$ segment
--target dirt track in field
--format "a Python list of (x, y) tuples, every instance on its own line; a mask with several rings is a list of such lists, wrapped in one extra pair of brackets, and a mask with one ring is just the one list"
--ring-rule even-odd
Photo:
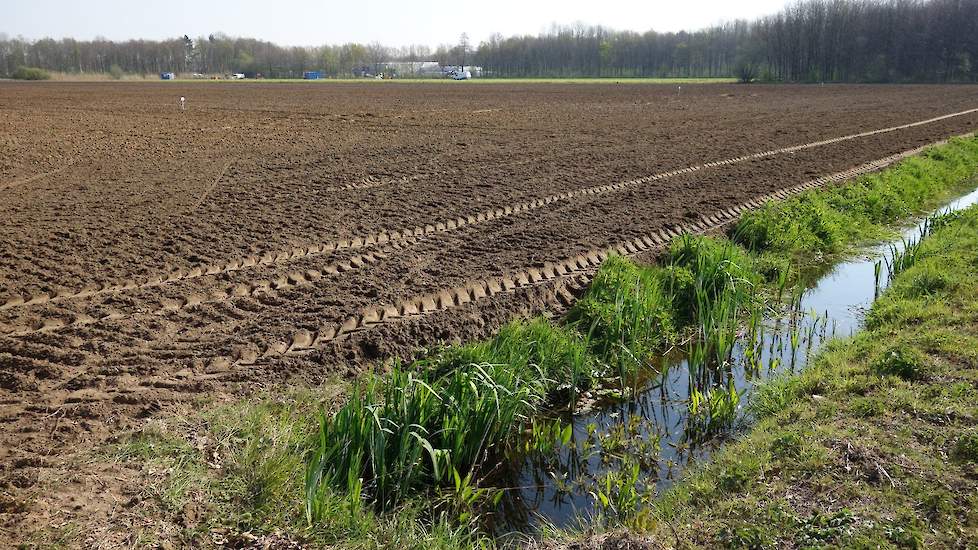
[[(0, 84), (0, 458), (0, 486), (6, 502), (29, 499), (67, 464), (58, 449), (91, 446), (173, 402), (244, 391), (271, 380), (317, 380), (434, 343), (485, 336), (512, 316), (557, 309), (569, 302), (603, 250), (617, 246), (627, 253), (648, 254), (678, 224), (708, 231), (759, 197), (978, 128), (978, 88), (962, 86), (686, 86), (606, 85), (400, 85)], [(17, 510), (1, 505), (5, 528), (20, 532), (48, 520), (55, 497)], [(187, 96), (188, 111), (179, 110), (180, 95)]]

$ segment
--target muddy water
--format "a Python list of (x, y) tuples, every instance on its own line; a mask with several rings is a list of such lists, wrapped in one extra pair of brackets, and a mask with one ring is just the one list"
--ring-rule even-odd
[[(894, 241), (866, 248), (855, 258), (826, 268), (823, 273), (814, 275), (791, 313), (774, 315), (764, 321), (765, 330), (755, 340), (753, 367), (747, 367), (746, 342), (736, 345), (733, 366), (706, 374), (706, 383), (726, 386), (731, 382), (740, 396), (737, 421), (713, 430), (689, 414), (690, 387), (689, 365), (681, 352), (659, 358), (647, 377), (639, 384), (634, 399), (622, 400), (596, 398), (591, 410), (565, 415), (559, 420), (574, 427), (570, 443), (559, 447), (557, 452), (529, 453), (514, 460), (502, 476), (507, 487), (494, 527), (503, 532), (535, 530), (544, 525), (574, 526), (580, 517), (587, 518), (599, 512), (597, 493), (604, 488), (607, 476), (622, 478), (622, 457), (627, 455), (641, 466), (637, 481), (624, 481), (643, 491), (659, 493), (671, 486), (689, 464), (703, 459), (749, 421), (745, 408), (757, 383), (772, 376), (801, 370), (826, 341), (837, 336), (848, 336), (860, 330), (865, 313), (874, 300), (877, 290), (876, 263), (891, 254), (891, 245), (901, 250), (904, 240), (919, 239), (924, 222), (906, 229)], [(958, 210), (978, 203), (978, 189), (937, 211)], [(889, 284), (885, 267), (880, 271), (880, 289)]]

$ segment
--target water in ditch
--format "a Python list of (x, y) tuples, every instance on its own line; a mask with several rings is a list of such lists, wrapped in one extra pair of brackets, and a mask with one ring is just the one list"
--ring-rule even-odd
[[(719, 372), (710, 373), (707, 384), (732, 385), (739, 396), (738, 420), (716, 432), (690, 416), (690, 366), (681, 352), (660, 357), (637, 387), (634, 398), (626, 400), (596, 396), (591, 409), (564, 415), (558, 420), (573, 427), (570, 441), (544, 453), (528, 453), (499, 467), (507, 469), (499, 476), (507, 487), (493, 520), (497, 532), (528, 532), (547, 524), (565, 528), (597, 513), (608, 476), (621, 483), (637, 485), (638, 492), (653, 490), (658, 493), (670, 487), (690, 463), (703, 460), (748, 419), (745, 406), (758, 382), (779, 374), (800, 371), (829, 338), (847, 336), (860, 330), (864, 314), (874, 300), (878, 289), (888, 286), (886, 269), (882, 270), (877, 284), (876, 263), (891, 253), (891, 246), (902, 249), (904, 241), (921, 237), (923, 222), (907, 229), (893, 241), (866, 248), (855, 258), (827, 267), (825, 272), (815, 275), (790, 312), (764, 320), (765, 330), (757, 338), (753, 359), (747, 361), (745, 342), (736, 344), (733, 364)], [(978, 202), (978, 189), (936, 210), (940, 212), (963, 209)], [(629, 471), (621, 471), (624, 457), (629, 456)]]

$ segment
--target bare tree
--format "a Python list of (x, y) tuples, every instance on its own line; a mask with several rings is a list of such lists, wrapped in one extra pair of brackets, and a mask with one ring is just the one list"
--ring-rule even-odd
[(469, 41), (469, 37), (467, 33), (463, 32), (460, 36), (459, 43), (459, 47), (461, 58), (461, 62), (460, 64), (461, 70), (464, 74), (465, 68), (465, 64), (466, 54), (470, 46)]
[(497, 33), (474, 49), (465, 33), (456, 44), (443, 44), (434, 49), (419, 44), (396, 51), (380, 43), (331, 45), (308, 48), (281, 47), (270, 42), (216, 33), (193, 40), (188, 35), (165, 40), (133, 40), (117, 42), (101, 38), (86, 41), (44, 39), (35, 41), (0, 34), (0, 76), (9, 76), (21, 65), (68, 73), (108, 73), (114, 65), (126, 73), (150, 74), (166, 71), (224, 73), (240, 70), (262, 71), (269, 77), (299, 77), (302, 71), (319, 69), (333, 76), (379, 71), (388, 60), (421, 61), (435, 60), (446, 65), (481, 65), (488, 75), (516, 77), (544, 77), (603, 76), (626, 77), (715, 76), (788, 81), (943, 81), (978, 82), (978, 0), (800, 0), (775, 14), (752, 21), (737, 21), (692, 32), (621, 32), (583, 24), (553, 26), (541, 35), (505, 37)]
[(367, 53), (367, 57), (373, 68), (374, 74), (380, 74), (380, 65), (389, 60), (389, 48), (377, 42), (373, 42), (366, 47)]

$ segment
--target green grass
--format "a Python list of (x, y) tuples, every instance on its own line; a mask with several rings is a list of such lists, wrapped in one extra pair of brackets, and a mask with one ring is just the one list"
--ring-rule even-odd
[(772, 202), (742, 217), (733, 230), (732, 239), (752, 251), (785, 257), (805, 267), (811, 267), (850, 251), (854, 245), (891, 236), (893, 224), (932, 209), (963, 189), (975, 173), (978, 162), (978, 138), (953, 139), (945, 146), (931, 148), (919, 156), (912, 157), (885, 171), (861, 177), (842, 186), (807, 192), (783, 202)]
[[(153, 504), (157, 518), (162, 518), (169, 529), (153, 529), (143, 534), (152, 539), (193, 546), (207, 539), (209, 529), (217, 527), (259, 534), (280, 530), (295, 536), (316, 536), (306, 531), (303, 505), (295, 497), (302, 494), (305, 457), (312, 445), (315, 428), (315, 412), (341, 392), (342, 385), (334, 385), (322, 390), (299, 389), (230, 404), (205, 406), (203, 411), (189, 410), (159, 422), (154, 422), (124, 438), (109, 451), (110, 458), (125, 463), (139, 465), (148, 473), (139, 497)], [(186, 510), (203, 507), (201, 522), (187, 522)]]
[(388, 510), (428, 487), (446, 486), (458, 476), (467, 476), (488, 459), (501, 456), (501, 448), (535, 412), (544, 395), (544, 385), (536, 371), (501, 364), (469, 365), (438, 377), (396, 369), (386, 376), (373, 378), (353, 392), (346, 404), (333, 417), (322, 418), (318, 444), (306, 474), (307, 516), (310, 523), (318, 523), (334, 494), (322, 492), (327, 486), (345, 492), (355, 507), (362, 498), (374, 503), (379, 510)]
[(675, 315), (663, 282), (662, 269), (640, 266), (624, 258), (613, 256), (604, 262), (585, 294), (577, 302), (568, 316), (568, 323), (588, 336), (591, 352), (603, 363), (613, 365), (624, 379), (655, 352), (665, 347), (676, 338)]
[(521, 369), (532, 369), (546, 385), (548, 394), (556, 386), (567, 385), (567, 401), (573, 404), (579, 391), (590, 389), (603, 373), (604, 368), (600, 361), (590, 353), (586, 336), (567, 326), (555, 325), (546, 319), (538, 318), (532, 320), (513, 322), (503, 327), (495, 337), (487, 341), (461, 346), (448, 347), (439, 350), (415, 365), (416, 369), (436, 373), (446, 373), (472, 365), (487, 364), (500, 364), (516, 366)]
[[(688, 360), (692, 369), (691, 376), (701, 376), (698, 390), (712, 386), (712, 382), (702, 378), (711, 371), (705, 367), (726, 365), (730, 361), (738, 330), (747, 317), (756, 323), (761, 317), (751, 314), (759, 304), (756, 297), (763, 276), (756, 269), (754, 259), (744, 250), (728, 241), (684, 235), (674, 241), (665, 259), (667, 266), (669, 294), (675, 313), (681, 322), (695, 326), (695, 333), (689, 341)], [(721, 404), (712, 398), (710, 403)]]
[[(802, 374), (770, 381), (751, 404), (759, 421), (749, 433), (720, 452), (652, 506), (643, 517), (634, 521), (633, 529), (660, 540), (681, 540), (689, 547), (800, 547), (821, 546), (873, 548), (968, 547), (978, 544), (978, 488), (973, 465), (978, 456), (975, 403), (978, 396), (978, 266), (978, 208), (971, 208), (923, 241), (917, 262), (905, 270), (872, 308), (868, 329), (851, 339), (834, 343)], [(918, 293), (914, 280), (935, 269), (946, 275), (947, 285), (928, 293)]]
[[(401, 548), (438, 549), (479, 547), (482, 539), (466, 522), (459, 522), (460, 509), (440, 517), (432, 515), (427, 503), (419, 501), (404, 502), (392, 513), (379, 515), (340, 492), (329, 495), (324, 488), (323, 503), (314, 526), (309, 524), (304, 499), (306, 461), (315, 448), (318, 436), (317, 411), (334, 407), (338, 396), (347, 393), (343, 383), (335, 383), (316, 389), (286, 389), (229, 404), (214, 404), (169, 417), (166, 421), (153, 422), (117, 442), (107, 451), (110, 459), (141, 468), (143, 473), (138, 498), (146, 516), (142, 530), (133, 533), (140, 546), (213, 547), (215, 533), (223, 533), (231, 546), (255, 544), (251, 538), (300, 541), (310, 546), (367, 549)], [(47, 535), (47, 546), (66, 536), (68, 532), (52, 531)]]
[(16, 68), (14, 72), (11, 74), (11, 78), (15, 80), (29, 80), (33, 81), (44, 80), (49, 80), (51, 77), (50, 73), (40, 68), (28, 67), (21, 66)]

